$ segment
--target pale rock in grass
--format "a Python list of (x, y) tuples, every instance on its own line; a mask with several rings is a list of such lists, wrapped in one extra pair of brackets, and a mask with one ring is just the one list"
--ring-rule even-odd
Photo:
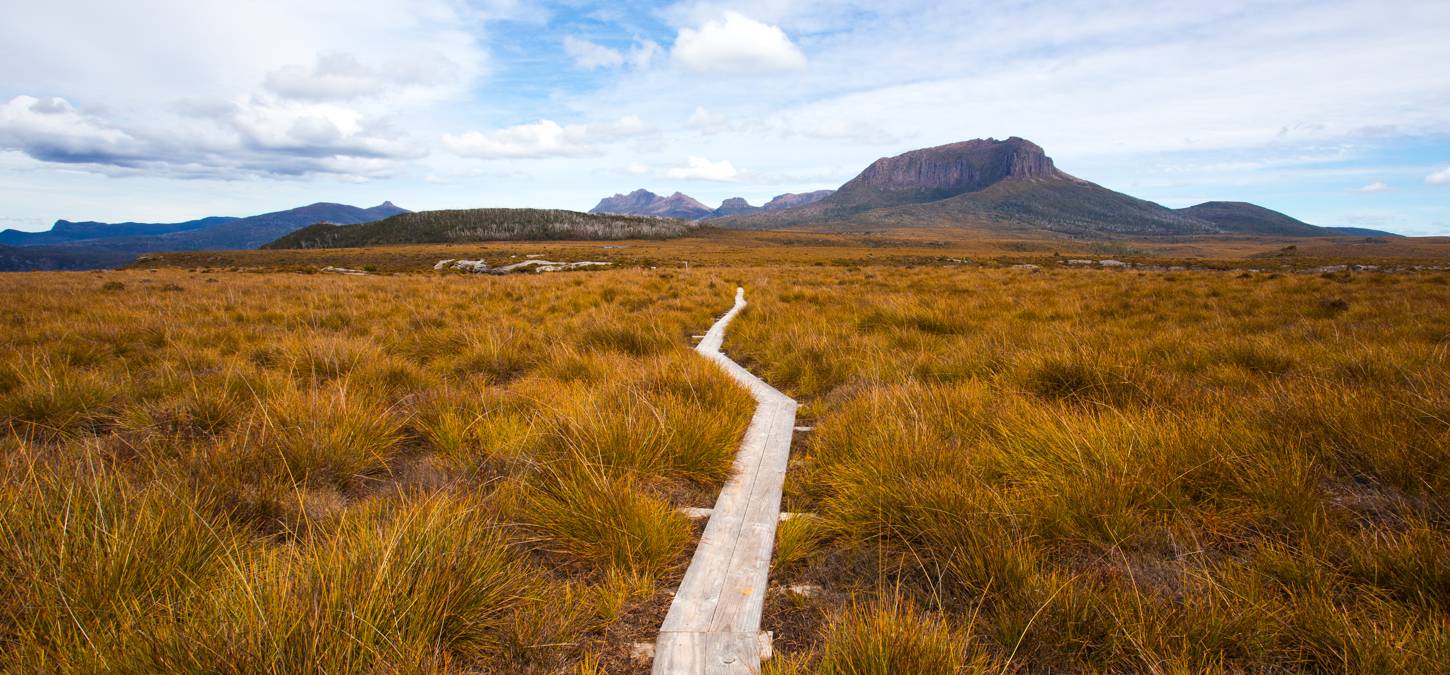
[(1127, 263), (1112, 259), (1106, 259), (1098, 262), (1098, 265), (1102, 267), (1113, 268), (1121, 268), (1131, 266)]
[(437, 262), (432, 268), (436, 271), (441, 271), (447, 268), (450, 264), (454, 262), (454, 259), (444, 259)]
[(434, 265), (434, 269), (456, 269), (461, 272), (468, 272), (468, 274), (488, 274), (486, 273), (494, 270), (485, 261), (443, 261), (438, 263), (441, 265), (447, 262), (443, 267), (438, 267), (438, 265)]
[(531, 271), (543, 273), (603, 266), (608, 266), (612, 264), (608, 262), (585, 261), (573, 262), (558, 262), (536, 259), (531, 259), (493, 269), (488, 271), (493, 274), (506, 274)]
[(819, 586), (810, 584), (793, 584), (786, 587), (788, 593), (806, 598), (813, 598), (821, 595), (823, 589)]

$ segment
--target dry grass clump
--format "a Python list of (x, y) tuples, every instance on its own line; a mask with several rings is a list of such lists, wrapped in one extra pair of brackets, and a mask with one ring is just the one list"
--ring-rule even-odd
[(503, 650), (517, 612), (542, 601), (548, 587), (486, 505), (467, 495), (438, 494), (380, 499), (349, 511), (333, 532), (290, 548), (270, 552), (223, 578), (196, 620), (182, 625), (159, 653), (156, 665), (162, 670), (264, 672), (291, 670), (301, 663), (324, 672), (430, 671), (456, 669), (487, 662)]
[(588, 661), (620, 622), (649, 605), (683, 566), (692, 530), (675, 508), (719, 487), (753, 407), (747, 395), (689, 350), (689, 339), (729, 305), (732, 296), (711, 274), (636, 271), (479, 279), (460, 276), (344, 278), (279, 274), (221, 274), (202, 284), (184, 271), (110, 273), (16, 275), (0, 285), (0, 574), (0, 670), (30, 672), (397, 672), (557, 672)]
[[(1358, 672), (1435, 672), (1450, 658), (1450, 604), (1446, 604), (1450, 452), (1449, 292), (1426, 276), (1340, 280), (1207, 274), (1145, 275), (1073, 270), (1038, 274), (924, 269), (895, 273), (782, 273), (764, 278), (727, 347), (799, 396), (817, 425), (787, 482), (791, 509), (820, 513), (810, 546), (799, 531), (780, 530), (783, 581), (824, 586), (822, 630), (786, 663), (825, 672), (937, 671), (984, 668), (1068, 671), (1343, 670)], [(919, 608), (922, 636), (953, 630), (957, 643), (971, 645), (971, 659), (916, 644), (891, 622), (862, 619), (862, 608), (896, 608), (902, 599)], [(911, 660), (935, 655), (954, 664)]]
[(768, 664), (764, 672), (780, 674), (802, 672), (827, 673), (834, 675), (889, 675), (897, 673), (918, 673), (924, 675), (1001, 671), (1000, 664), (993, 664), (979, 654), (970, 654), (971, 642), (960, 633), (939, 619), (925, 615), (908, 602), (898, 598), (875, 605), (852, 604), (829, 618), (822, 637), (825, 647), (818, 660), (810, 664), (789, 660)]

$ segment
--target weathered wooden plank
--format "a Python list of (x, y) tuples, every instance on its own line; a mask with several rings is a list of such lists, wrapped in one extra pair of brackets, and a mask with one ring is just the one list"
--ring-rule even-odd
[(653, 670), (655, 674), (746, 673), (759, 671), (759, 630), (796, 411), (797, 403), (720, 353), (726, 327), (746, 304), (743, 289), (737, 289), (735, 306), (713, 325), (696, 348), (699, 353), (717, 363), (751, 392), (758, 405), (734, 462), (732, 476), (722, 488), (685, 575), (663, 623), (657, 642)]

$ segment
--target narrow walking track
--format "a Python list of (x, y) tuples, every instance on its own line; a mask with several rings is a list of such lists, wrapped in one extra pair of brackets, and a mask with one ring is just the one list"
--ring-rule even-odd
[(720, 352), (727, 324), (746, 306), (743, 288), (738, 288), (734, 307), (714, 324), (697, 347), (697, 352), (721, 365), (735, 380), (749, 389), (759, 405), (737, 453), (732, 476), (721, 490), (690, 564), (668, 612), (656, 642), (653, 674), (756, 673), (760, 665), (760, 626), (783, 485), (798, 404)]

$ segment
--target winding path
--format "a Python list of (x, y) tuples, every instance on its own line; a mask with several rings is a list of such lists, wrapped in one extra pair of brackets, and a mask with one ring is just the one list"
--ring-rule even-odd
[(734, 307), (713, 325), (696, 348), (700, 354), (722, 366), (732, 378), (749, 389), (758, 405), (736, 457), (732, 475), (722, 489), (656, 641), (653, 671), (656, 675), (750, 673), (760, 670), (760, 627), (784, 479), (798, 404), (720, 352), (727, 324), (746, 306), (743, 288), (738, 288)]

